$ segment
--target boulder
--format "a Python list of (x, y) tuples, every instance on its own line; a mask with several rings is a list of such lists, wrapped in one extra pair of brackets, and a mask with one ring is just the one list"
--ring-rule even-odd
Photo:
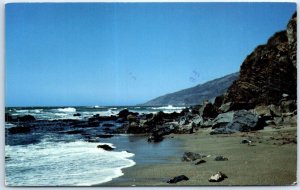
[(130, 122), (137, 121), (137, 117), (134, 115), (130, 114), (127, 116), (127, 120)]
[(103, 126), (101, 127), (112, 127), (116, 125), (109, 123), (105, 123), (101, 125)]
[(199, 115), (203, 117), (204, 119), (209, 118), (215, 118), (218, 114), (217, 107), (215, 107), (212, 103), (208, 102), (206, 102), (199, 110)]
[(73, 114), (73, 116), (81, 116), (81, 114), (80, 113), (77, 113)]
[(108, 151), (114, 150), (114, 148), (106, 144), (102, 144), (104, 145), (98, 145), (97, 148), (100, 148), (105, 150)]
[(138, 114), (139, 113), (130, 112), (128, 109), (124, 109), (122, 110), (118, 113), (118, 117), (120, 118), (127, 119), (127, 116), (130, 115), (137, 116)]
[(184, 175), (180, 175), (180, 176), (175, 177), (167, 181), (167, 183), (175, 183), (185, 180), (189, 180), (189, 178)]
[(12, 127), (7, 130), (12, 134), (25, 133), (29, 133), (31, 131), (30, 127), (22, 126), (18, 126), (16, 127)]
[(212, 122), (212, 129), (223, 127), (224, 127), (229, 123), (233, 121), (234, 112), (232, 110), (231, 112), (223, 113), (218, 115)]
[(284, 101), (281, 101), (280, 106), (281, 111), (285, 113), (290, 112), (294, 112), (297, 108), (297, 104), (295, 100), (288, 100)]
[(5, 122), (10, 122), (14, 121), (12, 116), (8, 113), (5, 113)]
[(182, 157), (182, 161), (188, 161), (186, 162), (194, 161), (198, 159), (202, 159), (202, 158), (206, 157), (206, 155), (202, 155), (198, 153), (188, 152), (184, 152), (183, 156)]
[(227, 161), (229, 159), (223, 156), (216, 156), (214, 160), (217, 161)]
[(26, 122), (35, 121), (36, 120), (34, 116), (30, 115), (26, 115), (24, 116), (19, 116), (17, 119), (22, 122)]
[(280, 107), (278, 106), (274, 106), (276, 105), (272, 104), (268, 106), (270, 110), (270, 112), (273, 117), (280, 117), (282, 114), (280, 110)]
[(220, 172), (218, 172), (210, 177), (208, 181), (211, 182), (218, 182), (222, 181), (226, 178), (228, 178), (225, 174), (219, 171)]
[(214, 106), (219, 107), (223, 104), (225, 95), (223, 94), (221, 95), (216, 97), (214, 101)]
[(170, 123), (166, 123), (162, 126), (156, 130), (154, 130), (150, 136), (149, 135), (148, 142), (159, 142), (163, 140), (163, 136), (168, 135), (175, 131), (175, 130), (178, 126), (179, 125), (175, 122), (168, 122)]
[(249, 111), (244, 110), (240, 110), (235, 112), (233, 118), (234, 116), (233, 121), (226, 125), (226, 128), (237, 131), (244, 132), (255, 130), (258, 130), (263, 128), (262, 126), (258, 125), (258, 116), (253, 113)]
[(198, 115), (197, 115), (191, 119), (191, 122), (195, 124), (195, 126), (201, 126), (199, 125), (203, 124), (204, 121), (202, 117)]
[(107, 134), (99, 134), (101, 135), (96, 135), (96, 137), (103, 138), (110, 138), (114, 136), (115, 135)]
[(206, 161), (202, 159), (201, 159), (194, 164), (196, 165), (200, 165), (198, 164), (206, 163)]
[(231, 111), (234, 111), (243, 109), (248, 110), (254, 108), (254, 104), (252, 104), (248, 102), (227, 102), (223, 104), (218, 108), (219, 113), (220, 112), (223, 113)]

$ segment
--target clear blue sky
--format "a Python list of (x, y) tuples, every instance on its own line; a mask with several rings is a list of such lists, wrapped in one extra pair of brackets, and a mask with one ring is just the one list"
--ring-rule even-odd
[(251, 53), (256, 46), (265, 43), (269, 37), (278, 31), (285, 29), (288, 21), (296, 9), (296, 4), (290, 3), (92, 3), (80, 4), (62, 3), (56, 4), (38, 3), (6, 4), (6, 89), (5, 93), (6, 106), (30, 106), (95, 105), (132, 105), (144, 102), (161, 95), (186, 88), (238, 71), (241, 64), (247, 55)]

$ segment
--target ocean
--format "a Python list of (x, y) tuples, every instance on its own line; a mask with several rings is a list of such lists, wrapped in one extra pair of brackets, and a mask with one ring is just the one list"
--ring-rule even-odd
[[(8, 129), (16, 126), (6, 121), (5, 126), (5, 181), (7, 186), (88, 186), (105, 183), (123, 175), (122, 169), (133, 166), (137, 163), (141, 163), (162, 162), (167, 161), (170, 156), (174, 154), (170, 148), (179, 142), (166, 141), (156, 144), (147, 143), (145, 136), (125, 134), (115, 134), (110, 138), (98, 138), (97, 135), (107, 133), (103, 129), (103, 123), (96, 127), (86, 127), (79, 133), (70, 134), (63, 132), (70, 126), (64, 126), (64, 129), (58, 126), (41, 126), (39, 130), (34, 129), (29, 133), (22, 133), (12, 134), (8, 132)], [(108, 107), (94, 106), (92, 107), (7, 107), (4, 111), (14, 117), (18, 116), (31, 115), (37, 119), (46, 121), (53, 120), (71, 119), (86, 120), (94, 115), (107, 116), (116, 115), (122, 110), (126, 108), (130, 111), (142, 114), (154, 113), (161, 111), (166, 113), (179, 112), (185, 107), (175, 107), (171, 106), (161, 107)], [(106, 151), (96, 147), (102, 144), (107, 144), (115, 148), (113, 151)], [(110, 121), (110, 123), (119, 128), (120, 124)]]

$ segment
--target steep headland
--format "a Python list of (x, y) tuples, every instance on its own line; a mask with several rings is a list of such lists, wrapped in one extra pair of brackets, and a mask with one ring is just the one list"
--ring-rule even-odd
[(164, 95), (151, 100), (143, 104), (140, 105), (143, 106), (163, 106), (170, 105), (183, 106), (196, 105), (202, 103), (202, 101), (212, 99), (219, 95), (220, 95), (227, 91), (228, 87), (238, 78), (239, 74), (238, 72), (236, 73), (230, 74), (223, 77), (212, 80), (202, 84), (176, 92)]

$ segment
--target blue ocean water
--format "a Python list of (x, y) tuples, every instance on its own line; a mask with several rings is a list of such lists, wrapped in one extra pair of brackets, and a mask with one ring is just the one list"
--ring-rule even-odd
[[(58, 130), (47, 130), (40, 132), (32, 132), (29, 134), (8, 134), (7, 129), (15, 125), (6, 122), (5, 151), (5, 177), (6, 185), (11, 186), (87, 186), (104, 183), (123, 175), (122, 169), (136, 164), (136, 162), (160, 162), (175, 152), (167, 151), (169, 147), (174, 146), (174, 142), (165, 141), (159, 144), (148, 144), (145, 137), (119, 134), (109, 139), (97, 139), (93, 141), (86, 141), (81, 134), (68, 134), (62, 133)], [(174, 112), (179, 112), (184, 108), (171, 106), (161, 107), (105, 107), (95, 106), (93, 107), (30, 107), (22, 108), (18, 107), (12, 108), (6, 108), (6, 112), (13, 116), (32, 115), (39, 120), (76, 119), (84, 120), (96, 114), (103, 116), (115, 115), (125, 108), (129, 109), (130, 111), (142, 113), (155, 113), (159, 111), (163, 111), (167, 113)], [(115, 147), (115, 151), (107, 151), (97, 148), (97, 145), (105, 144)], [(98, 129), (94, 127), (85, 129), (85, 133), (96, 133)], [(81, 116), (73, 116), (78, 112)]]

